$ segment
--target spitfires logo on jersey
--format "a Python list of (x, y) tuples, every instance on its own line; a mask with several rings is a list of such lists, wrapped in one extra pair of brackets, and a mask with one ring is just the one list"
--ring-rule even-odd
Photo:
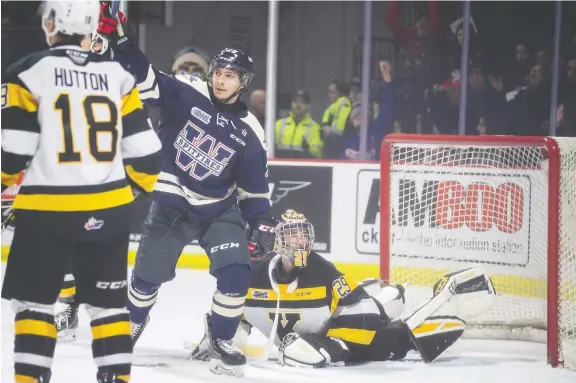
[(209, 175), (220, 176), (235, 153), (235, 151), (218, 141), (196, 125), (189, 121), (187, 125), (181, 130), (173, 146), (177, 149), (176, 164), (183, 170), (189, 172), (190, 176), (198, 180), (205, 180)]

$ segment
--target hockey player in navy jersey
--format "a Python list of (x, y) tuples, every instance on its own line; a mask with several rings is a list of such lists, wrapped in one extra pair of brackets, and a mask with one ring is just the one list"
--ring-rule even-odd
[[(263, 129), (239, 97), (247, 88), (253, 77), (253, 61), (249, 54), (237, 49), (224, 49), (210, 61), (206, 82), (187, 75), (171, 76), (155, 69), (122, 27), (126, 20), (122, 14), (110, 15), (108, 6), (104, 6), (97, 33), (107, 38), (116, 60), (131, 71), (137, 80), (141, 100), (148, 105), (159, 108), (161, 121), (157, 129), (163, 145), (164, 165), (154, 189), (149, 215), (145, 221), (129, 289), (129, 304), (134, 342), (140, 336), (149, 319), (149, 313), (156, 301), (159, 287), (174, 278), (176, 263), (185, 246), (197, 239), (210, 259), (210, 273), (217, 279), (217, 289), (214, 294), (211, 309), (211, 326), (214, 338), (210, 346), (210, 370), (217, 374), (242, 375), (246, 357), (231, 341), (239, 325), (250, 281), (250, 262), (248, 236), (256, 247), (266, 241), (273, 241), (273, 236), (264, 232), (269, 220), (270, 205), (268, 195), (266, 150), (264, 146)], [(190, 292), (192, 301), (194, 292)]]

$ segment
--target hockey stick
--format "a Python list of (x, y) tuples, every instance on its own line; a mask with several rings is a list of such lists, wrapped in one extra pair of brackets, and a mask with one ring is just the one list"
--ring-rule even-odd
[(268, 272), (270, 282), (273, 289), (276, 292), (277, 296), (276, 308), (274, 320), (272, 326), (271, 332), (266, 343), (261, 357), (262, 361), (267, 361), (272, 347), (273, 347), (276, 336), (280, 310), (280, 290), (278, 285), (275, 281), (272, 274), (278, 262), (280, 261), (281, 255), (277, 254), (270, 262)]
[(120, 1), (118, 0), (112, 0), (111, 3), (110, 8), (111, 14), (113, 17), (116, 16), (116, 15), (119, 10), (120, 6)]

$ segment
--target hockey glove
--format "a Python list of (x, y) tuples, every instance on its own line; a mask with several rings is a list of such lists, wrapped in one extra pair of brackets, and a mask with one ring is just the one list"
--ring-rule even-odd
[(248, 231), (248, 243), (250, 256), (255, 253), (262, 254), (266, 254), (273, 250), (275, 238), (275, 229), (278, 221), (273, 217), (262, 217), (255, 220), (249, 224)]
[(106, 38), (113, 47), (113, 50), (117, 53), (125, 52), (134, 42), (125, 32), (125, 29), (129, 29), (126, 18), (122, 11), (118, 11), (115, 15), (111, 15), (111, 7), (109, 2), (103, 2), (101, 5), (101, 14), (97, 30), (98, 34)]

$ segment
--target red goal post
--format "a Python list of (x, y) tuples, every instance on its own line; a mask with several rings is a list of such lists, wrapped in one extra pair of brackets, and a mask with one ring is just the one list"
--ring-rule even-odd
[(406, 291), (407, 313), (431, 294), (433, 284), (445, 273), (480, 264), (488, 271), (498, 294), (497, 303), (486, 313), (465, 319), (469, 325), (468, 335), (485, 338), (533, 340), (547, 343), (549, 365), (576, 368), (576, 138), (493, 136), (406, 135), (392, 133), (382, 141), (381, 151), (380, 224), (380, 277), (395, 283), (408, 284)]

